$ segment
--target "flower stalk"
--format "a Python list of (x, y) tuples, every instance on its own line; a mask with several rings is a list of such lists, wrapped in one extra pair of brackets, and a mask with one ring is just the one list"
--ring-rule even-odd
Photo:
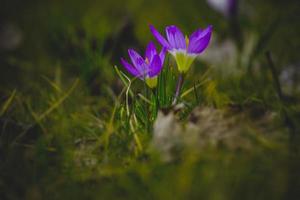
[(178, 80), (176, 86), (175, 94), (173, 99), (172, 106), (175, 106), (176, 105), (178, 100), (180, 97), (181, 89), (183, 85), (184, 79), (184, 74), (182, 73), (180, 73), (178, 77)]

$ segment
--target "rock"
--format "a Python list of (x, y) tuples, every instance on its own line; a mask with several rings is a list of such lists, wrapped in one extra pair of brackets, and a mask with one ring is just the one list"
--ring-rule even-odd
[[(175, 157), (179, 155), (177, 151), (174, 154), (174, 150), (187, 149), (198, 152), (207, 148), (225, 148), (232, 151), (242, 150), (247, 151), (253, 149), (260, 137), (265, 137), (264, 132), (268, 132), (272, 126), (275, 115), (274, 113), (266, 112), (259, 112), (259, 116), (253, 117), (253, 110), (258, 108), (245, 108), (244, 110), (236, 111), (228, 109), (217, 109), (210, 107), (196, 107), (191, 113), (187, 122), (183, 122), (178, 119), (176, 112), (172, 111), (166, 113), (159, 111), (158, 116), (154, 124), (154, 130), (151, 148), (159, 153), (164, 161), (172, 161)], [(272, 131), (277, 130), (274, 126)]]

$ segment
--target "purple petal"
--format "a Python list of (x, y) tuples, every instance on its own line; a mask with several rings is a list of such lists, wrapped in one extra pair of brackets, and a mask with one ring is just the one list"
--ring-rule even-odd
[(173, 25), (166, 27), (166, 32), (167, 38), (171, 47), (177, 49), (186, 49), (186, 43), (185, 38), (183, 34), (180, 30), (180, 29)]
[(151, 63), (154, 56), (155, 54), (156, 56), (157, 52), (155, 46), (153, 42), (149, 42), (148, 46), (147, 46), (145, 54), (145, 58), (147, 58), (149, 62), (150, 63)]
[(162, 65), (163, 65), (165, 57), (167, 50), (165, 47), (163, 47), (159, 55)]
[(199, 29), (193, 33), (191, 35), (189, 39), (188, 52), (188, 53), (195, 54), (199, 54), (204, 51), (207, 47), (210, 41), (212, 32), (212, 26), (210, 25), (204, 30)]
[(140, 74), (145, 75), (148, 67), (146, 66), (148, 66), (145, 62), (145, 61), (135, 50), (131, 49), (129, 49), (128, 52), (131, 60), (134, 66), (139, 72)]
[(151, 31), (153, 35), (162, 46), (168, 48), (168, 50), (170, 46), (166, 39), (157, 31), (153, 25), (150, 25), (150, 31)]
[(125, 60), (126, 59), (121, 58), (122, 65), (124, 66), (126, 70), (134, 76), (136, 77), (140, 76), (140, 75), (136, 68), (135, 68)]
[(158, 75), (160, 72), (163, 66), (160, 58), (158, 55), (155, 55), (152, 62), (150, 64), (150, 70), (148, 74), (149, 77), (151, 78)]

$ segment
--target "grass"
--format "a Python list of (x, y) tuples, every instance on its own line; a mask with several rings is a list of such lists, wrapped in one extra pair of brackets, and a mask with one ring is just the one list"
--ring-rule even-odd
[[(261, 91), (248, 94), (246, 99), (234, 100), (239, 92), (229, 93), (225, 88), (221, 91), (211, 71), (207, 71), (194, 85), (185, 85), (180, 101), (187, 105), (179, 113), (179, 125), (190, 124), (190, 117), (196, 107), (213, 107), (222, 112), (226, 110), (229, 116), (240, 116), (230, 109), (230, 105), (237, 107), (244, 117), (239, 132), (243, 136), (248, 135), (246, 140), (252, 144), (250, 150), (242, 146), (236, 149), (222, 144), (222, 140), (215, 145), (209, 143), (204, 148), (182, 143), (180, 149), (177, 149), (173, 161), (163, 162), (159, 151), (148, 147), (153, 137), (153, 126), (158, 110), (155, 95), (157, 95), (160, 107), (167, 110), (171, 106), (176, 80), (176, 71), (172, 68), (166, 67), (160, 76), (157, 91), (151, 93), (140, 80), (131, 79), (115, 66), (115, 72), (123, 83), (123, 88), (117, 96), (90, 96), (85, 88), (85, 84), (77, 79), (67, 87), (63, 88), (50, 80), (45, 81), (49, 89), (40, 91), (40, 95), (28, 98), (17, 91), (13, 91), (2, 106), (2, 148), (5, 154), (1, 170), (5, 180), (11, 183), (4, 186), (4, 191), (11, 196), (8, 187), (18, 186), (28, 199), (40, 198), (47, 199), (79, 199), (94, 198), (109, 199), (113, 198), (120, 199), (189, 199), (199, 198), (216, 199), (240, 199), (242, 196), (247, 199), (282, 199), (286, 194), (289, 168), (288, 137), (289, 131), (285, 129), (281, 108), (286, 107), (279, 101), (264, 99), (264, 94), (274, 92), (270, 86), (261, 87)], [(278, 117), (266, 122), (262, 119), (266, 112), (275, 113)], [(212, 135), (219, 123), (226, 122), (227, 118), (223, 118), (209, 129)], [(199, 127), (204, 127), (211, 122), (203, 120)], [(17, 194), (8, 198), (19, 198)], [(235, 129), (226, 128), (229, 133)], [(7, 177), (3, 174), (15, 174)], [(15, 166), (21, 165), (19, 171)], [(20, 175), (25, 180), (19, 180)], [(21, 122), (27, 125), (20, 126)], [(45, 194), (55, 194), (50, 196)]]

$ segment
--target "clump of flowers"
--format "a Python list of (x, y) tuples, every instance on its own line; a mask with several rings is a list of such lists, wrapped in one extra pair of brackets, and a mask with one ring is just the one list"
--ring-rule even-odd
[(166, 39), (153, 27), (155, 26), (150, 25), (150, 30), (158, 42), (162, 45), (162, 49), (160, 53), (158, 53), (153, 42), (149, 43), (146, 49), (144, 58), (134, 50), (129, 48), (128, 53), (132, 64), (128, 63), (125, 59), (121, 58), (122, 64), (129, 73), (138, 78), (142, 80), (147, 84), (149, 88), (153, 89), (157, 86), (158, 82), (157, 78), (162, 70), (164, 63), (166, 52), (169, 52), (174, 58), (176, 62), (179, 75), (175, 93), (174, 96), (172, 105), (175, 105), (180, 94), (180, 92), (183, 82), (183, 78), (189, 69), (196, 57), (200, 55), (208, 46), (212, 35), (212, 26), (210, 25), (204, 29), (198, 29), (189, 36), (185, 36), (177, 26), (173, 25), (167, 26), (165, 30), (166, 32)]

